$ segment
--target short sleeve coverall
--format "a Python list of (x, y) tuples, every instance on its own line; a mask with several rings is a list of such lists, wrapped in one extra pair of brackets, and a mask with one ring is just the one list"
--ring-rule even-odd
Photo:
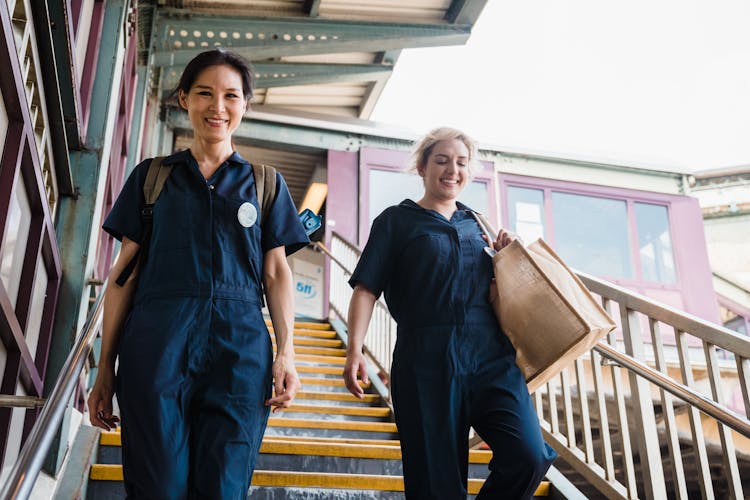
[(450, 499), (467, 498), (468, 430), (472, 425), (494, 452), (489, 467), (490, 473), (477, 499), (518, 499), (530, 497), (557, 454), (542, 439), (539, 423), (522, 374), (515, 363), (515, 349), (498, 326), (488, 299), (492, 273), (491, 261), (482, 249), (487, 245), (474, 218), (462, 203), (450, 220), (407, 199), (397, 206), (390, 207), (374, 220), (368, 241), (350, 282), (351, 286), (362, 285), (377, 296), (383, 291), (388, 308), (398, 325), (391, 375), (394, 407), (402, 450), (406, 495), (408, 499)]
[[(125, 487), (129, 498), (179, 499), (190, 498), (245, 499), (269, 413), (264, 403), (272, 392), (272, 344), (261, 311), (263, 253), (283, 245), (289, 255), (309, 242), (283, 178), (278, 174), (275, 200), (263, 225), (251, 165), (235, 152), (207, 181), (188, 149), (165, 158), (162, 163), (174, 166), (153, 208), (153, 222), (148, 257), (140, 274), (132, 305), (118, 339), (118, 364), (116, 391), (122, 419), (122, 445)], [(140, 211), (144, 205), (143, 186), (150, 160), (145, 160), (131, 173), (102, 228), (121, 241), (123, 236), (140, 243), (143, 232)]]

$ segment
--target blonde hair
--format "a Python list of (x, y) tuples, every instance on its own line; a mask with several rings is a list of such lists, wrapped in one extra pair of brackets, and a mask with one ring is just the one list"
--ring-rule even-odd
[(412, 154), (410, 164), (407, 170), (411, 172), (418, 172), (419, 167), (426, 165), (428, 159), (435, 145), (439, 142), (447, 140), (461, 140), (467, 148), (469, 154), (467, 168), (468, 168), (469, 178), (473, 178), (479, 166), (476, 157), (477, 150), (475, 141), (463, 131), (449, 127), (439, 127), (431, 130), (415, 144)]

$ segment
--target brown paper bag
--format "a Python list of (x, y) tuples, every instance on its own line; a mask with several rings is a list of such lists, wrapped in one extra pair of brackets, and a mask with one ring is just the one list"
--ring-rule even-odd
[(530, 393), (535, 391), (577, 358), (588, 351), (604, 336), (616, 327), (614, 321), (595, 299), (581, 281), (543, 240), (539, 239), (525, 248), (517, 239), (495, 255), (493, 260), (498, 296), (493, 305), (503, 330), (512, 342), (517, 352), (516, 362), (524, 373)]

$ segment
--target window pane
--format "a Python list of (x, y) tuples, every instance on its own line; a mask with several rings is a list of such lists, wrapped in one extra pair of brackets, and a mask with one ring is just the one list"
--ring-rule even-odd
[(556, 250), (571, 267), (598, 276), (617, 278), (633, 278), (628, 231), (626, 202), (625, 201), (565, 193), (553, 192), (552, 203)]
[(40, 332), (42, 316), (44, 311), (47, 286), (48, 286), (48, 274), (44, 264), (43, 257), (40, 256), (37, 263), (37, 269), (31, 304), (30, 314), (25, 335), (28, 348), (33, 359), (35, 359)]
[(0, 266), (0, 277), (14, 308), (16, 304), (21, 274), (31, 220), (31, 214), (30, 207), (24, 184), (20, 179), (19, 173), (13, 195), (11, 199), (7, 218), (5, 234), (4, 249)]
[(531, 243), (537, 239), (544, 237), (544, 194), (543, 190), (515, 187), (508, 187), (508, 205), (510, 226), (510, 230), (519, 235), (521, 239), (527, 243)]
[(371, 226), (373, 219), (378, 215), (386, 208), (393, 205), (396, 205), (405, 199), (409, 198), (415, 201), (421, 198), (423, 191), (422, 178), (417, 175), (399, 171), (370, 169), (369, 178), (369, 222)]
[(669, 231), (669, 224), (667, 207), (659, 205), (640, 203), (635, 203), (635, 210), (641, 267), (644, 280), (662, 283), (676, 283), (675, 267), (671, 239)]
[(489, 213), (488, 183), (484, 182), (474, 181), (466, 185), (466, 186), (458, 198), (458, 200), (472, 209), (486, 215), (490, 214)]
[[(424, 191), (422, 179), (419, 175), (401, 171), (371, 169), (369, 176), (369, 224), (387, 207), (398, 204), (406, 198), (416, 201), (423, 197)], [(489, 209), (488, 185), (486, 182), (474, 181), (466, 186), (458, 199), (471, 208), (487, 215)]]

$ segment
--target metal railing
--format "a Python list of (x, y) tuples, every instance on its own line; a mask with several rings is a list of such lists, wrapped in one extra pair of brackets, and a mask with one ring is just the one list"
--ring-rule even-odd
[[(583, 273), (577, 274), (616, 320), (619, 327), (590, 352), (575, 361), (533, 395), (545, 438), (558, 452), (568, 467), (568, 473), (580, 475), (589, 486), (608, 498), (702, 498), (744, 498), (735, 438), (750, 440), (750, 339), (729, 330)], [(330, 250), (318, 244), (330, 258), (330, 308), (345, 322), (352, 291), (347, 283), (361, 252), (334, 231)], [(385, 372), (389, 371), (396, 334), (396, 326), (382, 300), (378, 300), (365, 342), (367, 352)], [(728, 408), (728, 395), (741, 402), (745, 409)], [(743, 465), (750, 470), (750, 456), (743, 456)], [(719, 359), (718, 350), (726, 354), (725, 359)]]
[(72, 395), (91, 348), (92, 343), (101, 326), (104, 291), (106, 287), (106, 281), (101, 292), (93, 306), (79, 335), (42, 410), (21, 450), (17, 460), (0, 490), (0, 499), (4, 500), (28, 498), (39, 474), (44, 460), (61, 422), (66, 407)]

